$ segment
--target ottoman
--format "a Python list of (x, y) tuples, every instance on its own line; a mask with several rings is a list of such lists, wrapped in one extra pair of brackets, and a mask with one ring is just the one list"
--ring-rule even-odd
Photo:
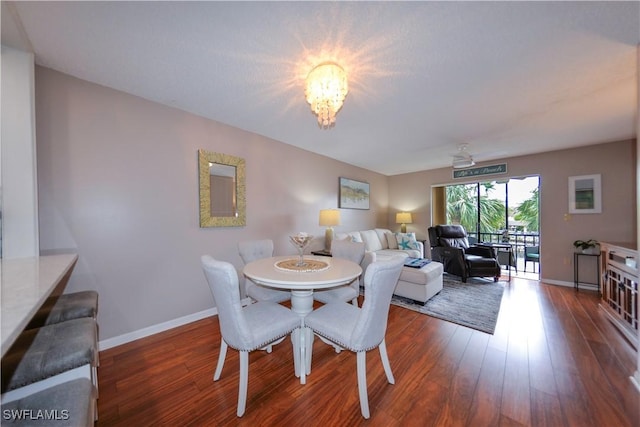
[(424, 303), (443, 289), (443, 264), (432, 260), (430, 263), (421, 268), (403, 267), (399, 280), (394, 293), (396, 295), (412, 299)]

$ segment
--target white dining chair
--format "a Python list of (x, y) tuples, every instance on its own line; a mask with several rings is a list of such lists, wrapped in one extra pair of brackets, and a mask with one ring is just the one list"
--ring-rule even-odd
[[(351, 301), (354, 306), (358, 306), (358, 298), (360, 291), (361, 278), (356, 278), (350, 284), (333, 288), (322, 290), (314, 291), (314, 299), (325, 304), (331, 302), (347, 302)], [(331, 253), (332, 257), (346, 259), (360, 265), (364, 259), (365, 253), (365, 244), (361, 242), (354, 242), (347, 240), (333, 240), (331, 247)]]
[(390, 301), (404, 264), (404, 259), (400, 257), (393, 257), (387, 260), (375, 262), (369, 265), (365, 273), (365, 296), (362, 309), (344, 302), (329, 303), (310, 313), (305, 319), (305, 325), (313, 330), (317, 334), (336, 344), (357, 354), (357, 372), (359, 395), (362, 416), (368, 419), (370, 415), (368, 400), (366, 372), (366, 352), (378, 346), (382, 363), (388, 382), (393, 385), (395, 381), (392, 373), (386, 349), (385, 337)]
[[(269, 239), (248, 241), (238, 243), (238, 248), (239, 254), (245, 265), (253, 261), (273, 256), (274, 248), (273, 241)], [(291, 296), (291, 292), (267, 288), (257, 284), (245, 277), (245, 293), (254, 301), (268, 301), (278, 303), (290, 300)]]
[(279, 304), (266, 301), (256, 302), (245, 307), (241, 305), (238, 277), (235, 267), (229, 263), (216, 260), (208, 255), (203, 255), (201, 261), (205, 276), (211, 290), (217, 309), (222, 339), (219, 357), (213, 379), (217, 381), (221, 375), (228, 347), (239, 350), (240, 370), (237, 416), (241, 417), (245, 412), (248, 380), (248, 358), (249, 352), (263, 348), (291, 334), (291, 332), (300, 326), (300, 317), (287, 308)]

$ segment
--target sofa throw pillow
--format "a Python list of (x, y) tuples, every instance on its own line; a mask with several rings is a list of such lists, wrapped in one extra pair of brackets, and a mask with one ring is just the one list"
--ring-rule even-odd
[(415, 237), (415, 233), (394, 233), (397, 240), (398, 249), (403, 250), (419, 250), (419, 246)]
[(363, 243), (363, 241), (360, 232), (356, 232), (358, 231), (349, 233), (348, 234), (350, 237), (352, 242), (359, 243)]
[(386, 239), (388, 244), (388, 248), (391, 249), (398, 249), (398, 242), (396, 236), (392, 233), (390, 232), (385, 234)]
[(388, 242), (386, 236), (386, 234), (391, 233), (391, 230), (378, 228), (375, 228), (375, 231), (382, 245), (382, 249), (389, 249)]
[(351, 236), (348, 235), (350, 234), (339, 232), (335, 232), (334, 235), (334, 239), (337, 240), (343, 240), (348, 239), (350, 242), (351, 240)]
[(365, 243), (367, 251), (375, 251), (382, 250), (382, 244), (375, 230), (365, 230), (360, 232), (360, 234), (364, 243)]

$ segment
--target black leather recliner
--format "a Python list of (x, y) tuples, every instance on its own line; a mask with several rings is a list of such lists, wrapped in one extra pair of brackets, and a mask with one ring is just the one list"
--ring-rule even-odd
[(462, 282), (466, 282), (468, 277), (493, 277), (494, 281), (498, 281), (501, 273), (501, 268), (497, 260), (493, 248), (480, 246), (471, 246), (468, 241), (466, 232), (461, 225), (437, 225), (428, 229), (432, 259), (443, 264), (445, 272), (461, 277)]

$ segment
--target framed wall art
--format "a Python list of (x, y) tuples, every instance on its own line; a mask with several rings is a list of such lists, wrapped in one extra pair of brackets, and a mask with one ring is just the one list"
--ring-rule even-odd
[(586, 175), (569, 177), (569, 213), (574, 214), (585, 214), (602, 213), (601, 183), (601, 174), (595, 174), (593, 175)]
[(341, 177), (339, 179), (339, 208), (356, 209), (369, 209), (370, 187), (368, 183), (363, 182)]

